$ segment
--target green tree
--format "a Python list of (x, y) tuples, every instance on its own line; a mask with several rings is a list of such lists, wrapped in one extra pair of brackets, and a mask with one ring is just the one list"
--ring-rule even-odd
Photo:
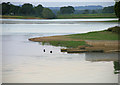
[(56, 18), (55, 14), (52, 12), (53, 11), (48, 8), (44, 8), (42, 12), (42, 17), (47, 19), (51, 19)]
[(107, 6), (109, 7), (104, 7), (102, 11), (104, 13), (114, 13), (114, 6)]
[(94, 10), (92, 10), (92, 14), (96, 14), (97, 12)]
[(10, 14), (16, 15), (19, 15), (19, 11), (20, 7), (18, 6), (16, 6), (12, 4), (10, 6), (10, 12), (9, 10)]
[(5, 3), (4, 1), (2, 4), (2, 15), (8, 15), (10, 11), (10, 2)]
[(35, 15), (38, 16), (42, 16), (42, 12), (44, 8), (43, 6), (39, 4), (36, 8), (35, 6)]
[(20, 10), (21, 14), (24, 15), (33, 15), (34, 13), (34, 9), (32, 4), (26, 3), (24, 4), (23, 4)]
[(71, 14), (75, 12), (75, 11), (74, 7), (70, 6), (66, 7), (61, 7), (60, 9), (60, 13), (63, 14)]
[(119, 23), (120, 21), (120, 1), (118, 2), (116, 2), (114, 7), (116, 16), (119, 18)]
[(89, 14), (89, 10), (86, 9), (86, 11), (85, 9), (83, 14)]

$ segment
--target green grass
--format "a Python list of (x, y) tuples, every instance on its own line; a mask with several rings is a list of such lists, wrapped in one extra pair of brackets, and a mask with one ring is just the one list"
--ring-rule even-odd
[[(84, 42), (86, 41), (74, 41), (74, 39), (85, 40), (120, 40), (120, 38), (118, 36), (119, 33), (110, 31), (111, 29), (111, 28), (106, 29), (108, 30), (98, 31), (90, 32), (86, 33), (78, 34), (64, 35), (66, 36), (73, 39), (73, 41), (53, 41), (43, 42), (42, 41), (43, 45), (47, 43), (49, 43), (51, 45), (55, 46), (59, 46), (71, 48), (75, 48), (81, 45), (88, 45)], [(117, 27), (112, 27), (112, 29), (117, 29), (117, 30), (120, 29), (120, 28), (116, 26)]]
[(20, 19), (43, 19), (40, 17), (28, 16), (15, 16), (7, 15), (3, 15), (2, 18), (7, 18)]
[(71, 38), (76, 39), (89, 40), (119, 40), (118, 35), (119, 34), (111, 32), (105, 31), (98, 31), (94, 32), (90, 32), (81, 34), (76, 34), (68, 35), (70, 39)]
[[(120, 40), (120, 38), (118, 36), (119, 33), (115, 32), (112, 32), (111, 29), (115, 29), (119, 30), (120, 28), (116, 26), (114, 27), (108, 28), (107, 30), (99, 31), (90, 32), (86, 33), (78, 34), (64, 35), (65, 36), (68, 38), (68, 37), (73, 39), (73, 41), (51, 41), (43, 42), (42, 41), (43, 45), (47, 43), (49, 43), (51, 45), (55, 46), (59, 46), (71, 48), (75, 48), (81, 45), (87, 45), (84, 40), (116, 40)], [(74, 41), (74, 39), (77, 39), (82, 40), (84, 41)]]
[(75, 48), (81, 45), (86, 45), (85, 41), (50, 41), (48, 42), (42, 42), (43, 46), (45, 43), (49, 43), (50, 45), (57, 46), (66, 47), (71, 48)]
[(118, 20), (112, 20), (110, 21), (101, 21), (104, 22), (118, 22)]
[(109, 14), (104, 13), (106, 14), (69, 14), (61, 15), (57, 15), (57, 18), (60, 19), (74, 19), (85, 18), (83, 19), (88, 18), (116, 18), (116, 15), (114, 13), (112, 14), (113, 13)]
[[(103, 14), (67, 14), (61, 15), (57, 15), (57, 19), (87, 19), (100, 18), (117, 18), (115, 14), (113, 13), (108, 13), (110, 14), (104, 13), (105, 14), (101, 13)], [(43, 19), (41, 17), (29, 16), (15, 16), (7, 15), (3, 15), (2, 18), (8, 18), (21, 19)]]

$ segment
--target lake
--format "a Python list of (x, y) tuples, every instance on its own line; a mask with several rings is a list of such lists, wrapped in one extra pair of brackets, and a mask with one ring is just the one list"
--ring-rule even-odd
[[(14, 22), (19, 21), (22, 21), (16, 24), (14, 23), (13, 24), (7, 23), (1, 24), (2, 26), (2, 56), (3, 71), (2, 75), (3, 77), (2, 82), (5, 83), (117, 83), (118, 81), (118, 74), (115, 74), (114, 63), (114, 62), (118, 60), (118, 54), (114, 53), (89, 53), (73, 54), (69, 54), (61, 52), (60, 51), (61, 48), (65, 48), (66, 47), (62, 47), (58, 46), (58, 47), (50, 45), (42, 45), (42, 43), (34, 42), (32, 42), (28, 40), (29, 38), (38, 37), (48, 36), (59, 35), (63, 35), (79, 33), (87, 33), (85, 32), (104, 30), (110, 27), (116, 26), (118, 22), (91, 22), (92, 21), (99, 21), (99, 19), (89, 19), (85, 20), (90, 22), (88, 22), (84, 22), (84, 21), (80, 19), (74, 20), (67, 20), (67, 21), (71, 21), (74, 23), (67, 23), (65, 24), (60, 22), (56, 23), (51, 23), (37, 24), (39, 23), (32, 24), (26, 23), (28, 24), (20, 23), (25, 21), (25, 22), (29, 21), (24, 19), (20, 20), (14, 19), (5, 19), (4, 21)], [(44, 22), (48, 22), (48, 21), (52, 22), (52, 20), (34, 20), (37, 22), (37, 21)], [(66, 20), (62, 19), (64, 20), (53, 20), (55, 22), (59, 21), (66, 22)], [(42, 49), (46, 49), (45, 53)], [(52, 49), (53, 53), (49, 53)], [(106, 19), (103, 19), (103, 21), (106, 21)], [(33, 22), (35, 21), (33, 20), (29, 20)]]

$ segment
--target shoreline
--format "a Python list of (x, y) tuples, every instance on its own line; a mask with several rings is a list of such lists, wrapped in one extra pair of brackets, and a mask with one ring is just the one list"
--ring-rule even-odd
[[(81, 34), (72, 34), (71, 36), (71, 34), (69, 35), (54, 36), (44, 37), (31, 38), (28, 40), (35, 42), (42, 42), (44, 45), (44, 43), (48, 43), (54, 46), (59, 46), (68, 47), (65, 49), (61, 49), (61, 52), (74, 53), (79, 53), (94, 52), (106, 52), (104, 53), (113, 52), (120, 52), (120, 49), (118, 48), (120, 45), (120, 40), (114, 39), (116, 40), (97, 40), (93, 39), (95, 40), (82, 39), (74, 38), (77, 36), (75, 35), (79, 35), (81, 36)], [(81, 37), (86, 36), (84, 34), (86, 33), (84, 33), (82, 34), (83, 36)], [(101, 32), (104, 33), (104, 32), (105, 31)], [(73, 37), (74, 35), (75, 37)]]
[[(54, 21), (58, 19), (51, 19), (53, 20), (48, 19), (44, 20), (46, 19), (42, 20), (44, 19), (37, 19), (33, 20), (27, 19), (26, 21), (22, 21), (22, 19), (20, 20), (3, 20), (5, 19), (1, 20), (3, 19), (0, 20), (2, 23), (3, 24), (80, 24), (82, 22), (97, 22), (95, 23), (102, 22), (107, 23), (107, 22), (111, 23), (118, 22), (117, 19), (118, 18), (113, 18), (115, 19), (101, 20), (94, 20), (96, 21), (93, 20), (89, 21), (91, 20), (86, 21), (88, 20), (84, 21), (86, 20), (78, 20), (74, 19), (76, 20), (73, 19), (73, 21), (68, 21), (70, 20), (64, 21), (63, 19), (63, 22), (61, 18), (61, 21)], [(49, 20), (50, 20), (50, 21), (49, 22)]]

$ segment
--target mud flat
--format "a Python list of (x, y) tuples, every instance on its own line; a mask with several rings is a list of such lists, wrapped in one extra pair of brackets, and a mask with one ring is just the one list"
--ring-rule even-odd
[(75, 48), (61, 49), (61, 52), (74, 53), (84, 53), (93, 52), (97, 52), (104, 53), (102, 52), (107, 53), (116, 52), (120, 52), (119, 46), (120, 46), (119, 42), (117, 41), (103, 41), (105, 42), (101, 41), (86, 41), (86, 43), (90, 46), (79, 46), (76, 48)]

